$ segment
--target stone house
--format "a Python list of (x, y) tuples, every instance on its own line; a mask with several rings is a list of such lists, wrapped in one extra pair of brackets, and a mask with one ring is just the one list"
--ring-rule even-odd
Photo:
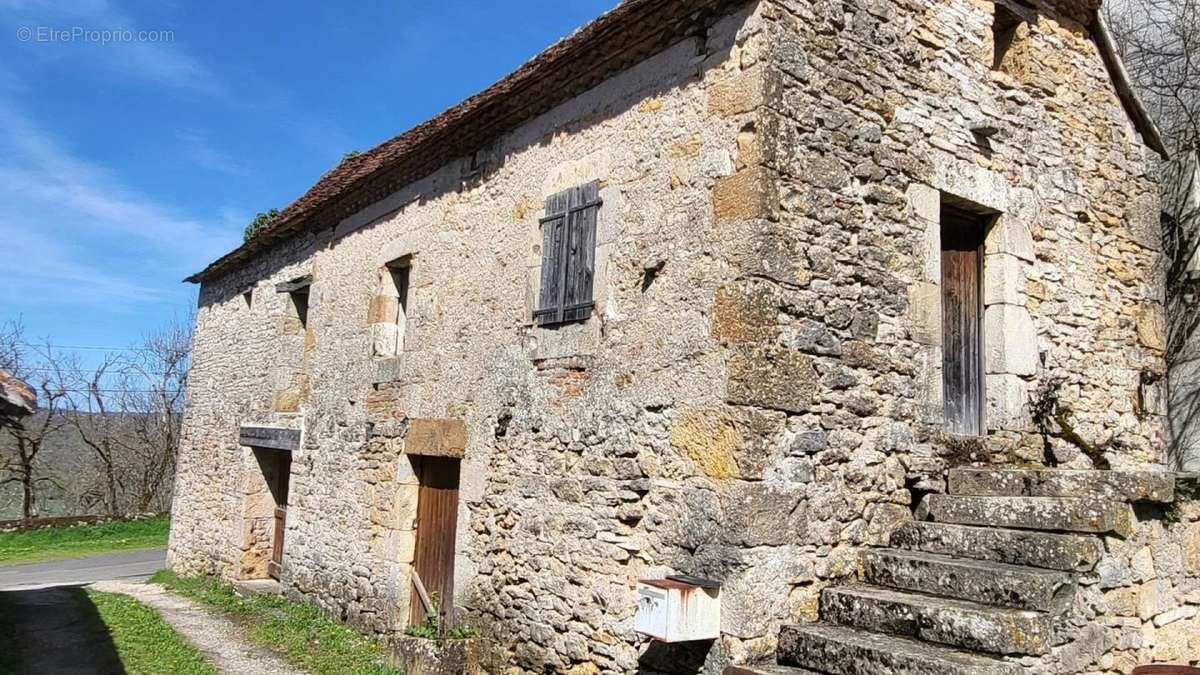
[[(689, 672), (768, 660), (833, 673), (1129, 672), (1137, 662), (1195, 659), (1200, 651), (1200, 510), (1175, 502), (1176, 480), (1164, 464), (1162, 304), (1157, 188), (1149, 172), (1152, 131), (1124, 92), (1092, 0), (627, 0), (483, 92), (329, 172), (267, 228), (189, 280), (201, 284), (190, 389), (178, 466), (169, 561), (174, 570), (240, 579), (276, 577), (289, 594), (310, 600), (365, 631), (394, 636), (423, 614), (416, 578), (450, 621), (480, 629), (510, 672)], [(680, 572), (720, 581), (720, 639), (670, 646), (633, 631), (637, 582)], [(1025, 471), (970, 468), (1019, 464)]]

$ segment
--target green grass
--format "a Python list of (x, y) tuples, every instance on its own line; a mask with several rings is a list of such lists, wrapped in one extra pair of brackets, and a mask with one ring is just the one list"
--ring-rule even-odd
[(129, 675), (215, 675), (216, 669), (210, 664), (160, 617), (156, 611), (125, 595), (93, 591), (89, 589), (86, 594), (108, 631), (125, 671)]
[(35, 530), (0, 532), (0, 566), (87, 556), (95, 554), (166, 547), (170, 519), (165, 515), (122, 521), (111, 521), (95, 524), (43, 528)]
[(231, 586), (211, 577), (181, 577), (166, 569), (154, 574), (151, 580), (180, 595), (221, 611), (242, 625), (248, 639), (278, 650), (291, 662), (314, 674), (402, 675), (400, 671), (386, 665), (383, 647), (379, 641), (369, 638), (323, 614), (315, 605), (290, 601), (278, 596), (254, 594), (242, 595)]

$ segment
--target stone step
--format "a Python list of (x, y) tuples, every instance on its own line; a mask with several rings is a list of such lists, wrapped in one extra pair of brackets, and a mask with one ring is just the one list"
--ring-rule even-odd
[(1161, 472), (1045, 469), (1041, 470), (976, 467), (960, 467), (949, 470), (948, 492), (953, 495), (978, 496), (1080, 497), (1132, 502), (1143, 501), (1166, 503), (1174, 501), (1175, 479), (1173, 474)]
[(854, 585), (824, 589), (821, 599), (821, 616), (824, 621), (875, 631), (895, 634), (972, 650), (1006, 654), (1042, 655), (1051, 647), (1052, 618), (1046, 613), (997, 607), (957, 599), (927, 595), (873, 586)]
[(995, 606), (1044, 611), (1055, 611), (1063, 608), (1074, 590), (1073, 576), (1063, 572), (987, 561), (965, 559), (930, 553), (892, 549), (863, 550), (861, 561), (864, 581), (875, 585), (973, 601)]
[(746, 665), (728, 666), (722, 671), (724, 675), (822, 675), (814, 671), (798, 667), (773, 664), (758, 664), (756, 665)]
[(961, 525), (926, 521), (911, 521), (903, 524), (891, 535), (890, 543), (893, 547), (974, 559), (1068, 571), (1091, 571), (1103, 555), (1103, 543), (1097, 538), (1088, 536)]
[(780, 663), (800, 666), (836, 675), (1018, 675), (1023, 672), (1018, 666), (994, 658), (902, 637), (836, 626), (820, 625), (785, 625), (780, 632), (778, 659)]
[(1017, 496), (1013, 497), (962, 496), (937, 494), (929, 494), (924, 497), (916, 512), (916, 519), (960, 524), (1021, 529), (1092, 533), (1115, 533), (1122, 536), (1131, 536), (1135, 525), (1132, 508), (1124, 502), (1086, 498)]

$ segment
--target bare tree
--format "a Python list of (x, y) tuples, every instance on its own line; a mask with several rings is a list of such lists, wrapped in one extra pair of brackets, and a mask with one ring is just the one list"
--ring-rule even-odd
[(191, 320), (175, 320), (147, 336), (139, 346), (121, 354), (109, 354), (93, 369), (74, 367), (75, 381), (66, 388), (80, 393), (77, 408), (68, 418), (85, 446), (91, 450), (103, 472), (102, 501), (110, 514), (136, 513), (165, 509), (169, 503), (185, 393), (191, 343)]
[(1200, 0), (1113, 0), (1105, 4), (1105, 16), (1124, 64), (1142, 101), (1160, 129), (1169, 154), (1173, 156), (1196, 147), (1200, 137)]
[(40, 408), (37, 414), (19, 424), (5, 425), (0, 433), (0, 486), (17, 483), (21, 490), (21, 514), (24, 519), (38, 516), (37, 490), (40, 484), (55, 481), (52, 477), (40, 472), (39, 457), (46, 446), (47, 440), (64, 427), (63, 411), (69, 404), (69, 392), (60, 385), (61, 377), (54, 377), (54, 370), (58, 368), (57, 354), (49, 343), (32, 350), (38, 364), (49, 364), (33, 368), (25, 342), (23, 326), (17, 321), (7, 321), (0, 329), (0, 363), (6, 371), (38, 390)]
[(1104, 6), (1104, 18), (1137, 94), (1158, 128), (1171, 159), (1159, 165), (1158, 174), (1162, 188), (1162, 225), (1167, 329), (1165, 351), (1168, 372), (1167, 389), (1168, 413), (1172, 430), (1167, 459), (1176, 466), (1200, 465), (1200, 383), (1200, 312), (1195, 311), (1200, 301), (1200, 196), (1197, 192), (1196, 151), (1200, 146), (1200, 0), (1110, 0)]

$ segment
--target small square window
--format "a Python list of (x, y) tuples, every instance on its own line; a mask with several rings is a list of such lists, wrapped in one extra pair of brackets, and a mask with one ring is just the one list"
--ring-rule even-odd
[(403, 352), (407, 328), (409, 307), (410, 281), (412, 266), (412, 256), (406, 256), (390, 262), (381, 269), (378, 293), (372, 301), (370, 312), (371, 350), (374, 356), (382, 358), (397, 357)]
[(302, 329), (307, 329), (309, 302), (309, 290), (306, 286), (305, 288), (292, 291), (289, 295), (295, 314), (299, 320)]
[(1010, 8), (997, 2), (994, 6), (994, 12), (992, 28), (993, 41), (992, 70), (1003, 70), (1005, 58), (1017, 37), (1019, 29), (1024, 20)]

